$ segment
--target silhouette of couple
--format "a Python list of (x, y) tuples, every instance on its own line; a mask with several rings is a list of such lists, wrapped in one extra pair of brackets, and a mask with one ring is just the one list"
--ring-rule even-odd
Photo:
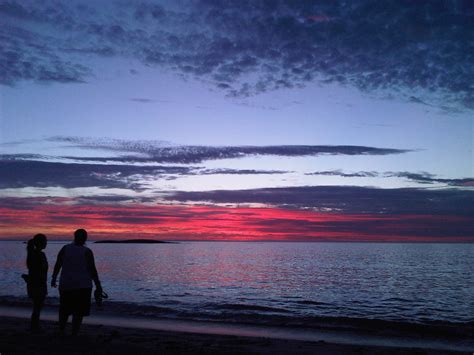
[[(51, 284), (53, 288), (57, 288), (57, 277), (61, 270), (59, 285), (60, 302), (59, 313), (59, 330), (63, 335), (70, 314), (72, 316), (72, 334), (77, 336), (84, 316), (90, 315), (92, 284), (92, 280), (96, 286), (95, 297), (99, 304), (102, 296), (106, 296), (103, 292), (96, 268), (92, 250), (86, 247), (87, 233), (85, 229), (77, 229), (74, 234), (74, 242), (66, 245), (59, 251), (53, 273)], [(39, 324), (40, 315), (47, 293), (47, 280), (48, 264), (46, 256), (43, 251), (47, 245), (47, 237), (43, 234), (38, 234), (28, 241), (27, 252), (27, 261), (28, 275), (22, 275), (27, 282), (28, 296), (33, 300), (33, 311), (31, 317), (31, 330), (36, 331), (40, 329)]]

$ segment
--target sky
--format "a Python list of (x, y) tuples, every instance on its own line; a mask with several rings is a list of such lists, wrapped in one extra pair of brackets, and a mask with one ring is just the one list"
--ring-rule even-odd
[(150, 238), (164, 240), (213, 240), (474, 242), (474, 3), (470, 1), (304, 1), (284, 0), (108, 1), (6, 1), (0, 3), (0, 239), (21, 239), (42, 232), (52, 239), (68, 239), (76, 228), (87, 228), (92, 239)]

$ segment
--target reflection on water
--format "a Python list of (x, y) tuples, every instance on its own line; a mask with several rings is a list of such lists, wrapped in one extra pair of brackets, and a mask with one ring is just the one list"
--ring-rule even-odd
[[(198, 242), (186, 242), (178, 244), (141, 245), (137, 244), (89, 244), (96, 256), (96, 262), (104, 287), (115, 301), (167, 307), (184, 312), (206, 312), (210, 315), (237, 312), (272, 312), (276, 314), (290, 314), (296, 317), (314, 316), (355, 317), (395, 320), (436, 320), (465, 322), (474, 320), (474, 286), (473, 266), (474, 244), (400, 244), (340, 243)], [(1, 281), (1, 295), (24, 295), (24, 286), (19, 275), (26, 270), (24, 259), (26, 254), (23, 243), (1, 242), (0, 268), (4, 276)], [(46, 251), (52, 269), (56, 255), (62, 244), (50, 243)], [(56, 296), (57, 290), (52, 290), (49, 295)]]

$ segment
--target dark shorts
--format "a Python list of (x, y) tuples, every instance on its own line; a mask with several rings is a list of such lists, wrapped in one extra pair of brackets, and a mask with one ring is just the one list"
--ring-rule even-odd
[(92, 288), (82, 288), (84, 289), (60, 290), (60, 312), (65, 313), (69, 315), (88, 316), (90, 314), (91, 302), (91, 296)]
[(47, 294), (47, 289), (46, 285), (42, 286), (34, 286), (28, 285), (27, 288), (28, 296), (35, 301), (36, 301), (40, 302), (42, 299), (43, 303), (45, 299)]

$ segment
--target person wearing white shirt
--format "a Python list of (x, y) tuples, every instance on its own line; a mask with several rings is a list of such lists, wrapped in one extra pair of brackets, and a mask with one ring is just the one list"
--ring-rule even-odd
[(92, 281), (99, 292), (103, 292), (96, 267), (92, 250), (84, 245), (87, 239), (87, 232), (83, 229), (77, 229), (74, 234), (74, 242), (64, 246), (59, 252), (52, 276), (51, 287), (57, 287), (57, 276), (61, 270), (59, 284), (60, 302), (59, 315), (59, 324), (60, 332), (63, 334), (70, 314), (72, 316), (72, 334), (77, 336), (84, 316), (89, 316), (91, 304)]

